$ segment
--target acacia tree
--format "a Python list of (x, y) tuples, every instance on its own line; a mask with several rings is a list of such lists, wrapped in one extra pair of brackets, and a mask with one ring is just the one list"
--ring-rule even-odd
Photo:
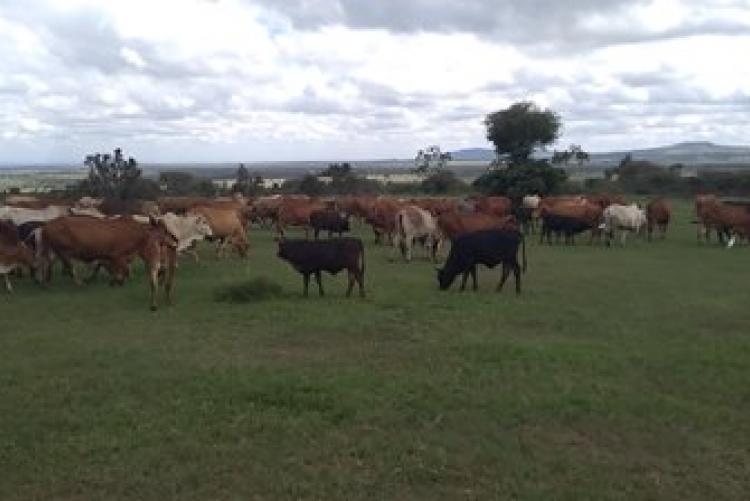
[(84, 160), (84, 165), (90, 169), (87, 177), (81, 184), (82, 191), (96, 197), (125, 200), (141, 197), (146, 198), (152, 198), (158, 191), (158, 187), (154, 182), (141, 178), (142, 171), (133, 157), (125, 158), (120, 148), (116, 148), (112, 154), (107, 153), (103, 154), (99, 153), (87, 155)]
[(558, 114), (548, 109), (542, 110), (534, 103), (530, 101), (521, 101), (505, 109), (488, 114), (484, 121), (487, 131), (487, 138), (495, 147), (496, 154), (500, 157), (508, 157), (511, 167), (526, 163), (535, 149), (551, 144), (558, 139), (561, 127), (561, 119)]

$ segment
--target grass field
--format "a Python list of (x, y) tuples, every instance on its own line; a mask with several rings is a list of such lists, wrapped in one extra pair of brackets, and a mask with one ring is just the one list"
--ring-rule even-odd
[[(345, 274), (323, 278), (328, 296), (301, 298), (301, 277), (276, 257), (271, 233), (253, 230), (251, 258), (216, 261), (206, 246), (201, 264), (183, 261), (178, 271), (176, 306), (149, 312), (143, 272), (123, 288), (111, 288), (103, 281), (80, 289), (61, 278), (47, 291), (17, 279), (15, 296), (0, 299), (0, 499), (437, 499), (747, 499), (750, 492), (750, 251), (745, 246), (728, 250), (696, 243), (687, 205), (682, 206), (667, 242), (629, 242), (626, 248), (539, 246), (532, 237), (523, 295), (515, 297), (510, 282), (500, 296), (494, 292), (500, 270), (480, 270), (480, 292), (438, 291), (433, 266), (423, 259), (408, 265), (388, 262), (390, 249), (372, 247), (370, 233), (363, 232), (367, 242), (367, 299), (344, 298)], [(282, 297), (244, 305), (215, 302), (216, 288), (261, 276), (270, 277), (284, 288)]]

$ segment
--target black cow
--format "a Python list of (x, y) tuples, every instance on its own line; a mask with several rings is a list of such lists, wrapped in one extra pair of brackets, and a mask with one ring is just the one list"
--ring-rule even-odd
[(546, 213), (542, 217), (542, 227), (540, 241), (542, 244), (546, 236), (548, 245), (552, 243), (551, 236), (554, 231), (558, 244), (560, 234), (564, 234), (564, 240), (566, 244), (574, 244), (574, 236), (588, 230), (594, 230), (589, 222), (577, 218)]
[(310, 224), (314, 230), (314, 237), (317, 241), (320, 230), (328, 230), (328, 237), (330, 238), (335, 231), (341, 238), (342, 233), (351, 231), (348, 217), (344, 216), (336, 210), (327, 209), (325, 210), (315, 210), (310, 215)]
[(303, 275), (304, 297), (308, 297), (308, 291), (310, 275), (314, 273), (320, 296), (324, 295), (321, 279), (321, 271), (326, 271), (331, 274), (336, 274), (343, 269), (347, 269), (349, 282), (346, 295), (350, 297), (355, 281), (359, 284), (360, 297), (364, 297), (364, 273), (365, 265), (363, 244), (359, 238), (346, 237), (319, 241), (312, 241), (300, 239), (285, 239), (278, 242), (278, 257), (288, 262), (299, 272)]
[(463, 235), (453, 241), (445, 266), (437, 272), (440, 290), (448, 290), (458, 274), (463, 274), (461, 290), (464, 290), (468, 276), (472, 275), (474, 291), (478, 289), (476, 271), (477, 264), (482, 264), (492, 269), (501, 262), (503, 266), (501, 279), (497, 287), (498, 293), (502, 288), (511, 270), (513, 271), (516, 284), (516, 294), (521, 292), (521, 270), (517, 257), (519, 244), (523, 250), (523, 272), (527, 267), (524, 236), (519, 231), (497, 230), (484, 230)]

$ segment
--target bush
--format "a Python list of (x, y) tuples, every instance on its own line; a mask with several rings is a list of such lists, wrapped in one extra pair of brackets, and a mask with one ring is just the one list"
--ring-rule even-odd
[(421, 184), (421, 191), (427, 194), (448, 194), (463, 193), (467, 191), (469, 187), (466, 183), (456, 176), (454, 172), (443, 170), (435, 173), (426, 178)]
[(557, 193), (567, 178), (567, 174), (564, 170), (550, 166), (547, 161), (542, 160), (538, 161), (530, 161), (524, 164), (516, 165), (501, 169), (490, 170), (474, 181), (473, 185), (480, 191), (489, 195), (502, 195), (514, 198), (518, 198), (531, 193), (538, 193), (542, 195)]
[(284, 294), (281, 286), (266, 277), (259, 277), (249, 281), (221, 287), (216, 290), (214, 297), (217, 302), (225, 302), (235, 304), (240, 304), (264, 301), (280, 297)]

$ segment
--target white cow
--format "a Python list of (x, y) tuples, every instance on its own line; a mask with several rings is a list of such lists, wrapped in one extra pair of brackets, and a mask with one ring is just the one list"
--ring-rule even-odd
[(44, 223), (56, 218), (70, 213), (70, 208), (66, 206), (51, 205), (43, 209), (32, 209), (6, 206), (0, 207), (0, 220), (10, 221), (17, 226), (31, 222), (39, 222)]
[(647, 224), (647, 220), (645, 211), (635, 204), (626, 206), (624, 205), (612, 204), (603, 211), (603, 224), (599, 227), (603, 229), (607, 238), (607, 245), (611, 245), (611, 241), (615, 236), (615, 232), (620, 232), (621, 245), (625, 244), (627, 232), (631, 232), (637, 234), (642, 234)]
[(541, 197), (537, 195), (527, 195), (522, 198), (522, 207), (528, 209), (538, 209), (539, 205), (541, 201)]
[[(161, 216), (156, 217), (155, 220), (162, 221), (168, 232), (176, 238), (178, 242), (177, 250), (178, 254), (190, 252), (196, 262), (198, 262), (198, 256), (195, 250), (195, 245), (202, 240), (213, 235), (210, 225), (206, 218), (199, 214), (190, 214), (183, 216), (169, 212)], [(133, 215), (132, 218), (136, 221), (142, 224), (150, 224), (151, 217), (140, 215)]]
[(438, 227), (436, 219), (429, 212), (414, 205), (408, 205), (397, 212), (395, 219), (395, 227), (393, 244), (394, 246), (394, 256), (399, 249), (407, 262), (411, 261), (412, 255), (412, 249), (415, 239), (425, 239), (425, 248), (431, 255), (432, 260), (436, 262), (437, 254), (442, 244), (443, 237)]

